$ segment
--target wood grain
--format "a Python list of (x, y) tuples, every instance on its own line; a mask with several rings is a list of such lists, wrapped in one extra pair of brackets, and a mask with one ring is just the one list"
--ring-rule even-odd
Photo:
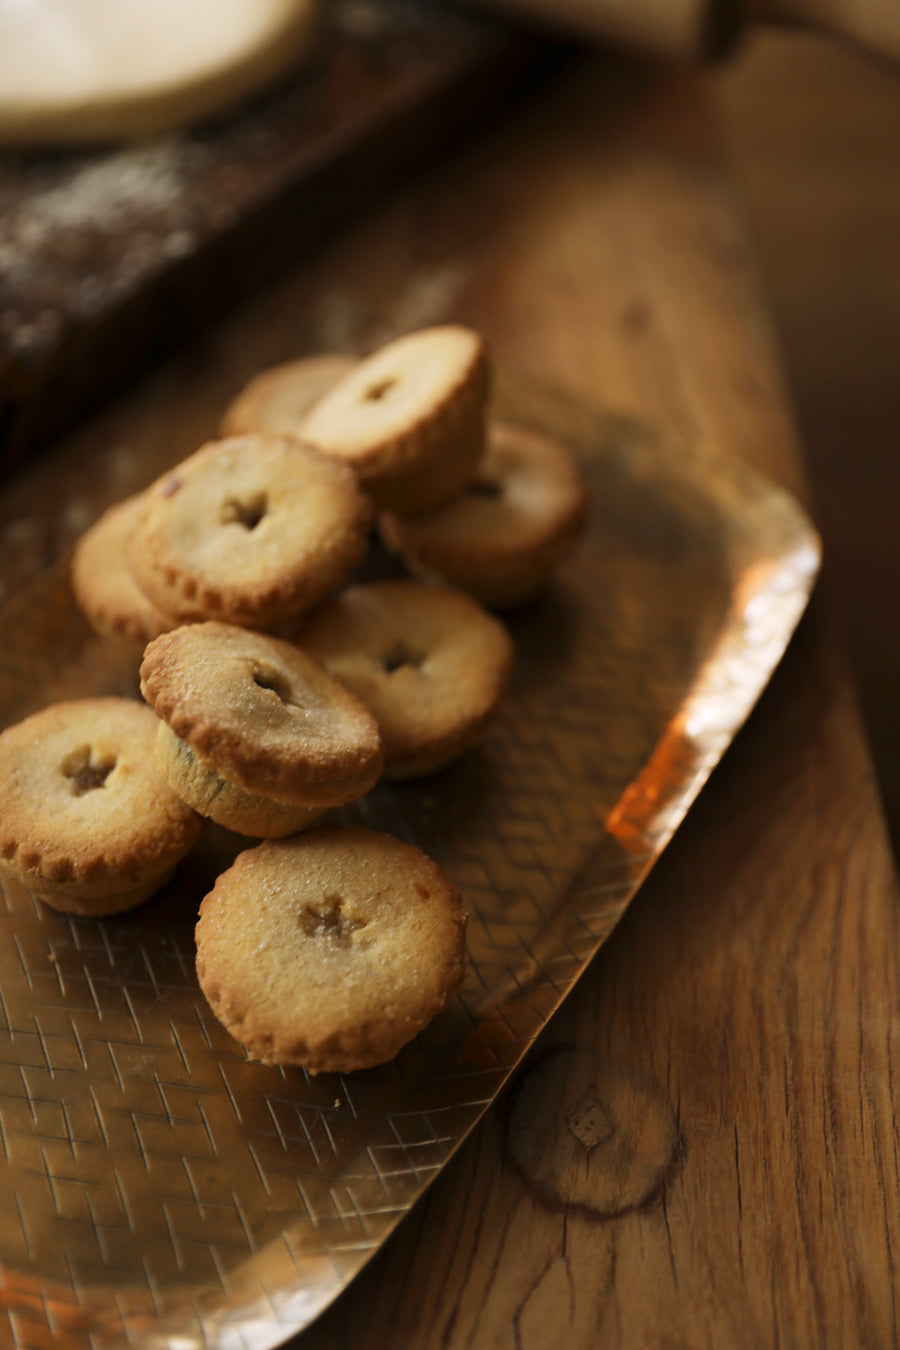
[(896, 852), (900, 849), (900, 724), (896, 703), (900, 657), (890, 617), (900, 608), (900, 571), (897, 567), (896, 507), (900, 486), (896, 447), (900, 408), (900, 141), (900, 79), (897, 69), (818, 35), (759, 33), (732, 64), (715, 72), (716, 107), (745, 207), (803, 436), (818, 518), (825, 542), (825, 580), (842, 623)]
[[(900, 897), (851, 690), (823, 604), (815, 602), (773, 683), (644, 889), (547, 1034), (501, 1109), (493, 1111), (380, 1255), (329, 1312), (294, 1344), (296, 1350), (404, 1346), (409, 1350), (572, 1347), (895, 1346), (898, 1161), (896, 1130)], [(64, 546), (78, 524), (208, 435), (230, 396), (252, 372), (300, 350), (365, 348), (402, 329), (453, 316), (486, 330), (498, 367), (521, 370), (719, 445), (804, 493), (803, 470), (750, 254), (721, 164), (704, 87), (692, 78), (652, 79), (595, 61), (578, 66), (492, 131), (386, 202), (57, 451), (49, 475), (24, 474), (2, 498), (2, 574), (22, 578), (10, 537), (26, 519), (50, 554)]]

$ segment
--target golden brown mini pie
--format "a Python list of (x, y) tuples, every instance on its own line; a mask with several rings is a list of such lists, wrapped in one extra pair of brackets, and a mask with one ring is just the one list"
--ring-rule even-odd
[(586, 509), (585, 485), (573, 456), (565, 446), (537, 432), (497, 422), (490, 427), (487, 450), (475, 480), (453, 500), (427, 514), (409, 520), (385, 511), (379, 519), (379, 530), (386, 548), (400, 555), (413, 574), (430, 581), (440, 580), (470, 593), (485, 604), (499, 608), (512, 607), (530, 599), (547, 584), (556, 568), (574, 547), (583, 527)]
[(326, 354), (289, 361), (262, 372), (249, 381), (229, 406), (223, 418), (221, 430), (223, 436), (261, 433), (299, 436), (303, 419), (318, 400), (355, 367), (356, 358), (337, 354)]
[(460, 325), (445, 325), (408, 334), (390, 343), (364, 359), (315, 404), (301, 425), (302, 436), (352, 467), (377, 505), (407, 514), (427, 510), (448, 499), (473, 477), (483, 451), (485, 411), (489, 384), (486, 351), (481, 336)]
[(53, 908), (83, 915), (109, 915), (137, 905), (159, 888), (198, 838), (203, 822), (168, 786), (155, 760), (156, 718), (142, 703), (110, 697), (59, 702), (7, 729), (0, 736), (0, 872), (19, 881)]
[(413, 845), (361, 828), (324, 828), (286, 840), (261, 844), (240, 854), (202, 902), (196, 932), (198, 981), (216, 1017), (255, 1059), (268, 1063), (301, 1065), (310, 1073), (359, 1070), (388, 1061), (441, 1010), (464, 976), (466, 919), (459, 894), (435, 863)]
[(141, 691), (160, 719), (158, 751), (164, 773), (174, 790), (202, 814), (238, 832), (263, 837), (278, 837), (305, 827), (329, 807), (350, 801), (370, 790), (380, 774), (382, 755), (377, 723), (370, 710), (313, 659), (288, 642), (245, 629), (212, 621), (180, 628), (159, 637), (147, 647), (141, 667)]
[(503, 626), (470, 597), (448, 588), (403, 580), (352, 586), (325, 602), (294, 636), (303, 649), (311, 653), (374, 711), (382, 734), (386, 778), (405, 779), (428, 774), (447, 764), (480, 738), (493, 717), (514, 665), (513, 643)]
[(134, 641), (142, 647), (156, 636), (177, 625), (178, 621), (158, 608), (138, 586), (125, 559), (126, 542), (143, 519), (148, 504), (142, 492), (109, 507), (76, 543), (71, 570), (72, 587), (78, 604), (94, 631), (102, 636)]
[(140, 587), (154, 603), (183, 622), (211, 618), (262, 629), (275, 627), (308, 607), (342, 583), (362, 557), (371, 511), (350, 470), (334, 459), (289, 437), (243, 436), (207, 444), (161, 478), (147, 491), (148, 511), (127, 545), (127, 560)]

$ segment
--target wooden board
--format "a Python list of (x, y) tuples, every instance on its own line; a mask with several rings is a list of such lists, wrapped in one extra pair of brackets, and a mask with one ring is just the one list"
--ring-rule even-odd
[(5, 472), (150, 361), (191, 337), (385, 185), (438, 152), (450, 137), (484, 116), (537, 62), (539, 46), (505, 25), (413, 0), (325, 0), (322, 30), (310, 63), (267, 95), (199, 128), (134, 146), (77, 153), (3, 155), (0, 190), (0, 472)]

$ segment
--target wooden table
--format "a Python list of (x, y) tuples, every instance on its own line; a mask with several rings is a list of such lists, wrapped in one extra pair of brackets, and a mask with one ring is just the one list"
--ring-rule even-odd
[[(763, 699), (625, 918), (541, 1040), (506, 1101), (491, 1112), (393, 1239), (328, 1314), (294, 1342), (296, 1350), (519, 1347), (896, 1346), (899, 1338), (893, 1256), (900, 1238), (895, 1069), (898, 1020), (900, 896), (851, 689), (822, 598), (817, 598)], [(8, 593), (62, 550), (104, 504), (143, 483), (154, 456), (185, 454), (212, 431), (224, 402), (253, 371), (308, 346), (370, 346), (391, 333), (454, 316), (487, 333), (498, 365), (530, 370), (575, 392), (717, 443), (804, 495), (803, 469), (744, 233), (715, 140), (702, 78), (630, 72), (596, 60), (573, 66), (473, 142), (357, 221), (209, 337), (145, 381), (5, 488), (0, 506), (0, 566)], [(537, 1195), (528, 1160), (551, 1166), (586, 1083), (595, 1083), (617, 1132), (617, 1148), (598, 1151), (588, 1203), (567, 1206), (565, 1169), (557, 1169), (556, 1195)]]

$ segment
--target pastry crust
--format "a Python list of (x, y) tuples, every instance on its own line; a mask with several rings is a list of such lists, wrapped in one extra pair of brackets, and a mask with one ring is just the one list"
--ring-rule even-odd
[(479, 335), (461, 325), (446, 325), (410, 333), (390, 343), (363, 360), (313, 407), (301, 426), (303, 437), (352, 467), (377, 505), (406, 514), (430, 509), (459, 491), (473, 476), (483, 451), (485, 410), (490, 385), (486, 348)]
[(0, 871), (20, 881), (51, 906), (69, 912), (98, 915), (117, 912), (135, 905), (159, 887), (199, 836), (203, 820), (171, 791), (154, 759), (156, 720), (145, 706), (127, 699), (109, 697), (61, 702), (29, 717), (0, 734)]
[(152, 708), (204, 766), (244, 791), (296, 806), (322, 809), (355, 799), (372, 788), (381, 771), (382, 751), (376, 719), (364, 704), (329, 675), (323, 666), (289, 642), (229, 625), (211, 622), (180, 627), (154, 640), (146, 650), (141, 667), (141, 691)]
[(326, 828), (275, 843), (265, 843), (242, 853), (202, 903), (196, 931), (198, 980), (214, 1014), (252, 1057), (262, 1062), (301, 1065), (310, 1073), (353, 1071), (388, 1061), (441, 1010), (464, 976), (466, 918), (458, 892), (435, 863), (414, 846), (366, 829)]
[(309, 607), (344, 581), (364, 553), (371, 510), (348, 467), (290, 437), (259, 436), (233, 437), (205, 445), (149, 488), (147, 514), (128, 542), (126, 556), (137, 583), (155, 604), (181, 622), (211, 618), (262, 629), (276, 627)]
[(298, 436), (304, 418), (318, 401), (355, 367), (357, 359), (339, 354), (326, 354), (289, 361), (264, 371), (252, 378), (230, 405), (222, 419), (221, 434), (227, 436), (259, 433)]
[(185, 742), (179, 739), (165, 722), (159, 722), (156, 746), (157, 757), (170, 786), (178, 796), (200, 814), (235, 832), (261, 838), (279, 838), (308, 828), (320, 819), (326, 808), (315, 808), (283, 803), (257, 793), (251, 793), (229, 782), (213, 769), (203, 764)]
[(500, 422), (491, 425), (486, 453), (475, 481), (456, 498), (434, 511), (409, 520), (385, 511), (377, 522), (382, 540), (389, 550), (400, 555), (412, 573), (428, 581), (441, 581), (464, 590), (489, 606), (508, 609), (529, 600), (547, 584), (556, 568), (573, 549), (581, 533), (586, 515), (586, 491), (577, 463), (567, 447), (529, 429)]
[(141, 492), (108, 508), (76, 543), (71, 566), (71, 582), (77, 602), (91, 626), (99, 635), (138, 643), (143, 647), (155, 637), (177, 625), (178, 621), (155, 606), (137, 585), (125, 560), (125, 544), (143, 519), (147, 508), (147, 497)]
[(312, 654), (372, 709), (378, 721), (384, 748), (385, 776), (396, 780), (422, 776), (445, 766), (479, 739), (493, 717), (514, 667), (513, 643), (503, 626), (470, 597), (448, 588), (400, 580), (353, 586), (324, 603), (294, 636), (303, 649)]

